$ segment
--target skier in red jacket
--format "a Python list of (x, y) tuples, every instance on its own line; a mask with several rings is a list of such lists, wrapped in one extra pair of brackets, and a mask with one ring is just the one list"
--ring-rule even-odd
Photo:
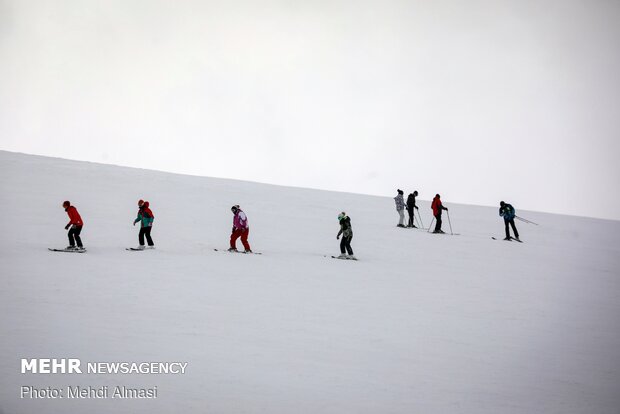
[(70, 228), (68, 235), (69, 243), (70, 245), (66, 248), (69, 250), (76, 249), (76, 242), (77, 244), (77, 250), (83, 250), (84, 248), (80, 236), (81, 231), (83, 226), (83, 221), (75, 206), (72, 206), (69, 201), (64, 201), (63, 206), (69, 217), (70, 221), (65, 227), (66, 230)]
[(436, 225), (433, 233), (445, 233), (441, 230), (442, 220), (441, 218), (443, 210), (448, 210), (448, 208), (444, 207), (440, 199), (440, 195), (437, 193), (432, 202), (431, 207), (433, 211), (433, 214), (436, 220)]

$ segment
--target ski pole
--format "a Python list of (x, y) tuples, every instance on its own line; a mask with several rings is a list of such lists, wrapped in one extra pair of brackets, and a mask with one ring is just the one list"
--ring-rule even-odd
[(421, 226), (421, 228), (424, 228), (422, 221), (421, 216), (419, 212), (420, 211), (416, 209), (417, 213), (418, 213), (419, 221), (419, 222)]
[(427, 231), (427, 233), (430, 233), (430, 229), (432, 228), (432, 225), (435, 219), (434, 216), (431, 222)]
[(453, 233), (450, 219), (449, 212), (447, 209), (446, 212), (448, 219), (449, 224), (451, 232), (451, 235), (453, 235)]
[(529, 224), (539, 225), (536, 223), (531, 221), (520, 217), (515, 215), (515, 219), (516, 218), (520, 220)]

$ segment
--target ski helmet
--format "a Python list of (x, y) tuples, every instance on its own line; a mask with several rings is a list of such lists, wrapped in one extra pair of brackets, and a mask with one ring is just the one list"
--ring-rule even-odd
[(69, 201), (64, 201), (62, 205), (64, 207), (62, 208), (67, 208), (71, 205)]
[(141, 206), (144, 204), (144, 200), (141, 199), (138, 201), (138, 205)]
[(238, 205), (234, 205), (231, 207), (231, 211), (234, 213), (240, 209), (240, 206)]
[(346, 213), (344, 211), (342, 212), (338, 215), (338, 220), (340, 221), (344, 219), (346, 217)]

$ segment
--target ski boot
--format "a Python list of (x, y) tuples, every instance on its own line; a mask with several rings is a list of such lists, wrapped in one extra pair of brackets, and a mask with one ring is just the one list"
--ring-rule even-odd
[(78, 249), (74, 246), (68, 246), (64, 249), (67, 250), (75, 250)]
[(339, 259), (347, 259), (347, 255), (343, 253), (338, 256), (336, 257)]
[(150, 249), (155, 249), (155, 247), (153, 244), (151, 247), (151, 245), (145, 248)]
[(237, 252), (239, 251), (235, 248), (232, 248), (232, 247), (228, 249), (228, 252)]
[(249, 254), (253, 253), (251, 249), (248, 249), (244, 250), (244, 253)]

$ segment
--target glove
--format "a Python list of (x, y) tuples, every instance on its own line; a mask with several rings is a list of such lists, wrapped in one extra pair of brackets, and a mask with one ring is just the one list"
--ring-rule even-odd
[(448, 208), (445, 208), (446, 211), (448, 211)]
[(65, 227), (65, 230), (68, 230), (71, 224), (67, 224)]
[(417, 206), (415, 206), (416, 210), (419, 210), (419, 207)]
[(340, 236), (338, 234), (337, 239), (338, 241)]

